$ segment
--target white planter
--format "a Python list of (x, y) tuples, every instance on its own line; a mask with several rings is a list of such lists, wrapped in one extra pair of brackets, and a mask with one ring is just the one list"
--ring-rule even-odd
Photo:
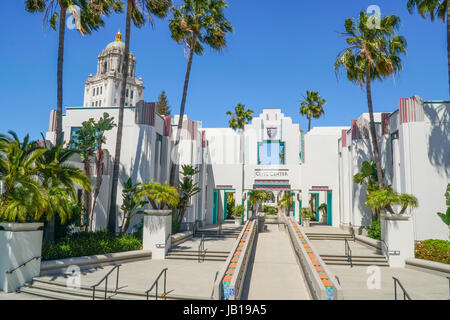
[(411, 216), (407, 215), (394, 215), (385, 213), (381, 215), (381, 228), (382, 238), (388, 247), (389, 252), (385, 253), (386, 249), (384, 245), (382, 245), (383, 254), (389, 254), (389, 263), (391, 267), (405, 267), (405, 260), (409, 258), (414, 258), (414, 231)]
[(310, 227), (310, 219), (302, 218), (302, 226), (305, 227)]
[(0, 291), (9, 292), (13, 292), (40, 274), (40, 268), (42, 247), (43, 233), (39, 228), (43, 227), (44, 223), (0, 223)]
[(164, 260), (167, 253), (171, 246), (172, 220), (172, 210), (146, 210), (144, 214), (143, 244), (143, 249), (148, 250), (152, 252), (152, 259), (157, 260)]
[(239, 218), (235, 218), (235, 225), (237, 226), (241, 226), (242, 224), (242, 219), (240, 216)]

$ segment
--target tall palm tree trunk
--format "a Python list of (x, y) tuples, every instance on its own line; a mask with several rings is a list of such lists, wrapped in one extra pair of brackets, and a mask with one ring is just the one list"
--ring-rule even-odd
[(308, 126), (308, 133), (311, 129), (311, 116), (308, 116), (309, 125)]
[(63, 143), (62, 134), (62, 116), (63, 94), (63, 63), (64, 47), (65, 31), (66, 9), (64, 5), (60, 3), (60, 8), (59, 35), (58, 55), (57, 62), (57, 95), (56, 126), (56, 145), (58, 146)]
[(108, 230), (115, 234), (116, 230), (117, 203), (117, 194), (120, 163), (121, 145), (122, 141), (123, 123), (126, 89), (128, 75), (129, 61), (129, 53), (131, 21), (132, 0), (128, 0), (127, 4), (126, 25), (125, 50), (124, 53), (124, 62), (122, 70), (123, 74), (123, 78), (120, 102), (116, 143), (114, 163), (113, 169), (112, 184), (109, 215), (108, 220)]
[(93, 216), (95, 212), (96, 203), (100, 192), (102, 181), (103, 172), (104, 166), (103, 167), (104, 158), (104, 154), (102, 149), (102, 145), (101, 141), (97, 141), (99, 155), (96, 162), (96, 184), (94, 192), (92, 207), (90, 210), (88, 221), (90, 230), (93, 231), (92, 228), (93, 220)]
[[(180, 108), (180, 112), (177, 130), (177, 134), (175, 144), (175, 148), (177, 148), (180, 141), (183, 122), (186, 102), (187, 94), (189, 83), (192, 64), (193, 60), (195, 45), (197, 38), (196, 34), (193, 34), (192, 42), (191, 43), (188, 63), (185, 78), (183, 93), (182, 100)], [(172, 186), (175, 185), (175, 174), (176, 168), (178, 164), (178, 150), (177, 153), (177, 158), (175, 159), (175, 163), (172, 163), (170, 175), (170, 183)]]
[(372, 140), (372, 144), (376, 167), (377, 171), (378, 185), (383, 188), (384, 182), (383, 175), (380, 156), (378, 146), (378, 142), (375, 125), (373, 110), (373, 104), (372, 99), (371, 88), (370, 69), (366, 69), (366, 84), (367, 98), (370, 120), (370, 131)]
[(447, 45), (448, 61), (448, 65), (449, 83), (449, 94), (450, 92), (450, 0), (447, 0)]
[[(85, 226), (85, 218), (87, 215), (88, 219), (87, 227), (89, 227), (89, 215), (91, 204), (91, 194), (87, 190), (83, 189), (82, 193), (82, 197), (81, 201), (84, 206), (83, 210), (81, 212), (81, 226)], [(87, 157), (84, 161), (84, 172), (86, 176), (90, 179), (91, 175), (90, 171), (90, 166), (89, 157)]]

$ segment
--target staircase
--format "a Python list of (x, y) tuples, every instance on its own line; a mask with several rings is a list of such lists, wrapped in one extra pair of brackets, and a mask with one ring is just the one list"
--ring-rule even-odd
[[(166, 254), (166, 259), (177, 260), (193, 260), (198, 261), (198, 251), (192, 250), (179, 250), (175, 249), (173, 250), (169, 250), (167, 256)], [(227, 258), (231, 252), (227, 251), (210, 251), (206, 250), (206, 254), (202, 257), (202, 261), (221, 261), (225, 262)]]
[[(384, 255), (377, 255), (360, 255), (352, 256), (352, 266), (372, 266), (389, 267), (389, 264), (386, 259)], [(320, 256), (324, 262), (328, 265), (335, 265), (350, 266), (347, 256), (343, 255), (334, 255), (322, 254)]]
[(196, 237), (200, 238), (203, 236), (206, 238), (238, 238), (241, 232), (243, 227), (239, 226), (231, 228), (230, 227), (224, 228), (223, 227), (220, 233), (219, 233), (217, 229), (207, 230), (209, 229), (201, 229), (196, 231), (195, 236)]
[[(47, 299), (56, 300), (92, 300), (92, 291), (91, 287), (82, 285), (79, 289), (68, 288), (65, 282), (53, 281), (39, 278), (35, 278), (31, 284), (27, 284), (18, 290), (19, 292)], [(121, 289), (116, 294), (113, 289), (108, 289), (107, 296), (107, 300), (146, 300), (146, 296), (145, 292)], [(166, 300), (211, 300), (211, 298), (201, 297), (196, 297), (184, 296), (168, 293)], [(104, 288), (97, 288), (95, 299), (104, 300), (105, 298)], [(150, 294), (149, 300), (155, 300), (155, 294)], [(160, 295), (157, 300), (163, 300)]]
[(344, 241), (346, 239), (349, 241), (353, 241), (353, 238), (351, 234), (333, 233), (306, 233), (307, 237), (311, 240), (340, 240)]

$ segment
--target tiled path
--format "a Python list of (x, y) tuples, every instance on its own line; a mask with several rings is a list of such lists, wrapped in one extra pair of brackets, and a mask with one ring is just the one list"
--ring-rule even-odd
[(268, 231), (258, 235), (255, 251), (250, 261), (248, 273), (243, 287), (242, 300), (306, 300), (311, 299), (309, 295), (306, 282), (304, 280), (302, 272), (296, 260), (289, 237), (286, 231), (280, 231), (277, 225), (268, 225)]

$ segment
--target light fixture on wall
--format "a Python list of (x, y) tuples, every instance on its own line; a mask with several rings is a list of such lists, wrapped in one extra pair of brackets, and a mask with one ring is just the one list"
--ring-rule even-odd
[(242, 197), (245, 202), (247, 196), (247, 193), (244, 192)]
[(297, 194), (297, 200), (300, 201), (301, 200), (301, 196), (300, 192), (298, 193)]

